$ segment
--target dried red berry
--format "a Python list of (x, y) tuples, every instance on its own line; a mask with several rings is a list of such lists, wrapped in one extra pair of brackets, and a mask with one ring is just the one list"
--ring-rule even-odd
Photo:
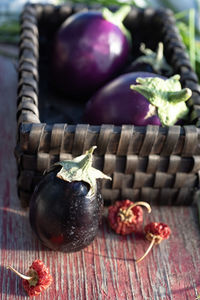
[(152, 222), (148, 224), (144, 227), (144, 230), (146, 239), (150, 241), (151, 242), (149, 246), (144, 255), (140, 258), (135, 261), (138, 262), (142, 261), (145, 257), (150, 251), (153, 246), (162, 242), (163, 239), (168, 239), (171, 233), (171, 229), (170, 228), (167, 224), (155, 222)]
[(150, 236), (150, 241), (152, 240), (153, 236), (157, 237), (159, 240), (156, 241), (156, 243), (160, 243), (163, 239), (168, 239), (171, 233), (171, 230), (168, 225), (164, 224), (165, 223), (151, 222), (145, 226), (144, 230), (146, 234), (146, 239), (147, 237), (148, 241)]
[(10, 266), (6, 267), (13, 271), (19, 276), (23, 279), (23, 286), (29, 296), (36, 296), (49, 287), (53, 280), (53, 279), (48, 269), (41, 260), (35, 260), (29, 268), (29, 269), (26, 275), (24, 275), (20, 273)]
[(148, 210), (149, 214), (151, 212), (151, 208), (149, 204), (145, 202), (138, 202), (134, 203), (127, 199), (126, 200), (120, 201), (116, 201), (113, 205), (109, 207), (108, 212), (108, 221), (110, 226), (117, 234), (126, 235), (135, 232), (139, 230), (143, 221), (143, 211), (141, 207), (139, 206), (145, 206)]

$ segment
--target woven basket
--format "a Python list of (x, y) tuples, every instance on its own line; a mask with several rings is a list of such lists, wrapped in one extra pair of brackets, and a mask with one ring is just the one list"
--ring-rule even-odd
[(81, 154), (93, 145), (97, 145), (94, 155), (94, 166), (112, 177), (113, 181), (103, 181), (102, 192), (106, 206), (116, 200), (127, 198), (135, 201), (140, 200), (166, 205), (191, 204), (199, 185), (200, 153), (199, 141), (200, 135), (199, 125), (200, 107), (200, 90), (197, 77), (192, 68), (176, 27), (172, 12), (168, 10), (140, 9), (133, 8), (127, 17), (124, 23), (134, 36), (136, 53), (142, 41), (154, 50), (160, 40), (164, 43), (165, 55), (175, 74), (180, 74), (182, 86), (191, 88), (194, 96), (187, 102), (190, 109), (190, 124), (183, 126), (160, 127), (151, 125), (144, 127), (128, 125), (118, 126), (108, 125), (94, 126), (79, 123), (79, 118), (83, 108), (83, 103), (73, 103), (70, 99), (64, 104), (59, 94), (52, 90), (48, 80), (48, 72), (47, 68), (52, 37), (63, 21), (68, 17), (84, 7), (64, 5), (59, 7), (48, 5), (29, 5), (24, 8), (21, 18), (21, 32), (19, 62), (19, 82), (18, 86), (17, 119), (18, 124), (17, 143), (15, 151), (18, 165), (18, 185), (19, 197), (23, 207), (28, 206), (33, 189), (40, 179), (45, 169), (58, 160), (68, 159)]

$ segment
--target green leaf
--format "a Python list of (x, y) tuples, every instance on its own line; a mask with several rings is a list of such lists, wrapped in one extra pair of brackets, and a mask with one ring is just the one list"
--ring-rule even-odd
[(190, 9), (189, 12), (189, 41), (190, 39), (189, 46), (189, 54), (191, 63), (194, 70), (196, 69), (195, 59), (196, 61), (195, 52), (196, 52), (195, 49), (195, 11), (194, 9)]
[(199, 36), (197, 33), (195, 21), (195, 10), (193, 9), (189, 9), (191, 10), (181, 12), (175, 15), (175, 16), (177, 20), (176, 25), (182, 38), (184, 45), (185, 43), (187, 53), (188, 53), (191, 64), (195, 72), (197, 70), (197, 74), (200, 79), (199, 57), (200, 47), (199, 40)]

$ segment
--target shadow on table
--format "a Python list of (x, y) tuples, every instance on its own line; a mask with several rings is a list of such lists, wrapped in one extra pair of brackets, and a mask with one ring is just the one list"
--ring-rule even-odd
[[(137, 243), (145, 247), (147, 247), (145, 244), (149, 242), (145, 239), (143, 231), (123, 236), (119, 234), (117, 234), (111, 229), (109, 225), (106, 217), (103, 217), (101, 227), (100, 225), (99, 231), (97, 235), (96, 242), (98, 243), (98, 247), (95, 246), (95, 240), (93, 245), (92, 243), (93, 247), (88, 247), (83, 250), (85, 254), (90, 254), (92, 255), (110, 259), (115, 259), (123, 261), (130, 261), (134, 262), (134, 257), (135, 253), (133, 252), (132, 245), (137, 244)], [(126, 251), (126, 255), (124, 255), (125, 253)], [(100, 249), (101, 247), (102, 251)]]
[[(55, 252), (42, 245), (42, 244), (38, 239), (33, 232), (30, 225), (28, 215), (28, 211), (7, 207), (0, 207), (0, 226), (2, 233), (0, 236), (0, 250), (10, 250), (17, 251), (15, 250), (34, 251), (42, 251)], [(127, 244), (131, 245), (133, 243), (141, 242), (145, 245), (146, 241), (144, 238), (143, 232), (139, 232), (136, 234), (132, 234), (125, 236), (120, 235), (115, 233), (109, 226), (107, 222), (107, 218), (103, 215), (102, 221), (96, 239), (95, 239), (100, 246), (103, 242), (109, 248), (112, 244), (117, 242), (119, 247), (127, 247)], [(95, 255), (104, 255), (105, 252), (101, 253), (97, 254), (95, 246), (91, 248), (86, 247), (84, 250), (86, 254), (89, 249), (92, 251), (87, 253)], [(107, 252), (109, 256), (108, 250)]]
[(40, 243), (34, 234), (30, 226), (28, 215), (28, 211), (7, 207), (0, 207), (0, 247), (1, 251), (6, 250), (11, 250), (16, 251), (14, 250), (35, 251), (51, 251)]
[(22, 284), (22, 279), (17, 276), (9, 270), (4, 266), (0, 266), (0, 275), (1, 273), (0, 280), (0, 293), (1, 295), (5, 295), (5, 297), (9, 295), (11, 296), (12, 294), (14, 300), (16, 296), (23, 296), (23, 297), (27, 296)]
[[(185, 292), (193, 290), (194, 292), (195, 293), (194, 286), (190, 285), (192, 286), (182, 288), (175, 290), (171, 290), (171, 295), (175, 295), (176, 294), (181, 295), (179, 294), (184, 293), (186, 294)], [(196, 287), (199, 287), (200, 285), (200, 281), (198, 282), (196, 282)], [(193, 300), (197, 299), (200, 299), (200, 298), (196, 298), (198, 297), (195, 295), (194, 296)], [(200, 295), (200, 288), (199, 291), (198, 295)], [(190, 299), (192, 298), (188, 298), (186, 299)]]

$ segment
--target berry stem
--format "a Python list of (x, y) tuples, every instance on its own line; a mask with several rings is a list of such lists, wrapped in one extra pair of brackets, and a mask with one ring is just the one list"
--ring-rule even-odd
[(125, 220), (131, 222), (133, 215), (132, 208), (136, 206), (145, 206), (147, 209), (149, 214), (151, 211), (151, 207), (147, 202), (139, 201), (140, 202), (136, 202), (132, 204), (125, 209), (123, 209), (121, 208), (118, 213), (118, 215), (124, 223)]
[(151, 207), (147, 202), (139, 201), (137, 202), (136, 202), (129, 206), (127, 210), (127, 214), (133, 207), (138, 206), (143, 206), (147, 208), (149, 214), (150, 212), (151, 214)]
[(12, 271), (20, 277), (25, 280), (29, 280), (28, 281), (32, 279), (34, 277), (30, 276), (27, 276), (23, 274), (22, 274), (12, 267), (11, 266), (7, 266), (7, 269), (10, 269)]
[(141, 262), (147, 255), (150, 251), (154, 245), (156, 240), (156, 236), (155, 235), (152, 239), (150, 244), (148, 248), (142, 257), (136, 260), (136, 263)]

